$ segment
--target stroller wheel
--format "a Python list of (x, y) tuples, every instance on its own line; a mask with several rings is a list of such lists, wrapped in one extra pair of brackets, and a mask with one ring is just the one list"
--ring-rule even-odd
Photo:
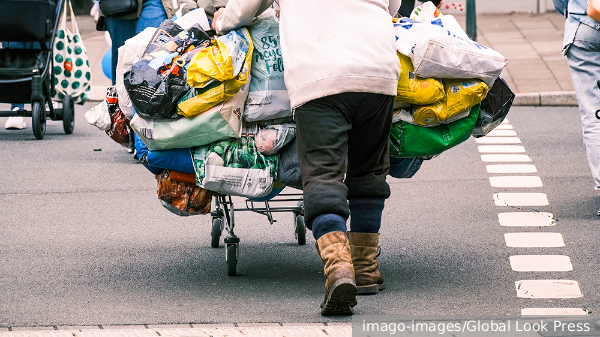
[(38, 101), (34, 101), (32, 104), (32, 127), (35, 138), (39, 140), (43, 139), (46, 131), (46, 112), (45, 108), (42, 108), (42, 104)]
[(63, 102), (62, 115), (63, 127), (65, 134), (72, 134), (74, 130), (74, 104), (72, 99), (70, 95), (66, 95)]
[(295, 223), (296, 227), (295, 232), (297, 240), (299, 245), (305, 245), (306, 243), (306, 229), (304, 221), (304, 216), (302, 215), (298, 215), (296, 216), (295, 217)]

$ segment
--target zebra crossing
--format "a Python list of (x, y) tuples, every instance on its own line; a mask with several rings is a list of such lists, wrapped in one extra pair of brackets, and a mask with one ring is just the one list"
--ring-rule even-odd
[[(510, 255), (509, 260), (512, 271), (520, 272), (537, 273), (543, 277), (543, 273), (552, 272), (567, 273), (566, 279), (517, 279), (514, 283), (516, 297), (532, 299), (531, 306), (521, 309), (521, 315), (587, 315), (583, 308), (565, 308), (561, 307), (545, 308), (535, 307), (535, 299), (562, 299), (583, 297), (578, 281), (568, 279), (568, 273), (574, 271), (570, 256), (544, 254), (544, 248), (557, 248), (566, 247), (565, 242), (552, 213), (543, 211), (550, 205), (547, 195), (543, 192), (543, 180), (536, 174), (537, 170), (516, 132), (507, 119), (497, 128), (484, 137), (476, 139), (482, 161), (486, 164), (490, 185), (495, 188), (501, 188), (506, 191), (493, 194), (494, 203), (498, 208), (498, 224), (505, 229), (504, 237), (507, 248), (532, 248), (537, 250), (540, 254), (528, 255)], [(535, 207), (536, 211), (524, 211), (528, 207)]]

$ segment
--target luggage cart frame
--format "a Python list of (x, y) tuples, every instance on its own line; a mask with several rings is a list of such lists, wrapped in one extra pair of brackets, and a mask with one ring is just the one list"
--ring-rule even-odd
[[(234, 230), (235, 224), (234, 217), (235, 211), (251, 211), (266, 216), (271, 225), (276, 221), (273, 217), (273, 213), (290, 212), (293, 214), (293, 223), (295, 230), (295, 235), (299, 245), (306, 245), (306, 227), (304, 221), (304, 205), (301, 193), (287, 193), (278, 195), (268, 200), (262, 201), (258, 201), (251, 199), (246, 199), (245, 204), (246, 208), (235, 208), (230, 195), (214, 195), (215, 208), (211, 213), (212, 220), (211, 235), (211, 247), (218, 248), (222, 231), (225, 230), (226, 234), (224, 241), (226, 248), (226, 263), (228, 276), (235, 276), (237, 265), (239, 258), (239, 247), (240, 239), (235, 235)], [(277, 206), (284, 202), (296, 202), (296, 206)]]

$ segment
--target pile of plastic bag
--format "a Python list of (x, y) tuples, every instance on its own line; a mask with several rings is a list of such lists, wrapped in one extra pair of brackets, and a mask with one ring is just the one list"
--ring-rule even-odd
[[(182, 216), (209, 213), (212, 195), (235, 195), (257, 200), (268, 199), (286, 186), (302, 189), (295, 142), (296, 128), (284, 79), (284, 71), (279, 38), (279, 22), (271, 8), (250, 25), (218, 37), (212, 29), (203, 9), (200, 8), (162, 23), (159, 28), (149, 28), (125, 42), (119, 49), (116, 85), (107, 89), (106, 100), (86, 113), (86, 119), (124, 147), (135, 149), (137, 159), (156, 177), (158, 198), (165, 209)], [(413, 12), (413, 17), (396, 20), (395, 27), (401, 71), (395, 103), (396, 109), (390, 139), (390, 175), (397, 178), (410, 178), (418, 171), (424, 159), (429, 159), (473, 136), (484, 136), (501, 123), (510, 108), (514, 95), (499, 76), (507, 61), (502, 55), (469, 39), (452, 16), (443, 15), (428, 1)]]
[[(293, 187), (301, 188), (297, 157), (288, 155), (296, 150), (292, 145), (296, 128), (291, 116), (291, 108), (283, 77), (283, 67), (279, 39), (279, 23), (270, 9), (250, 26), (241, 28), (222, 36), (217, 36), (210, 26), (204, 10), (199, 8), (173, 20), (166, 20), (157, 28), (149, 28), (125, 42), (119, 49), (116, 84), (108, 89), (105, 100), (85, 114), (89, 123), (105, 131), (114, 140), (126, 148), (135, 148), (136, 158), (157, 178), (157, 191), (160, 202), (169, 211), (182, 216), (209, 213), (212, 194), (259, 198), (269, 195), (276, 185), (280, 191), (287, 182)], [(285, 150), (290, 162), (280, 163), (280, 154)], [(284, 176), (284, 181), (278, 181), (278, 175)]]
[(510, 108), (514, 96), (500, 75), (507, 63), (506, 58), (499, 53), (470, 39), (452, 15), (444, 15), (430, 2), (425, 2), (413, 11), (410, 18), (394, 19), (396, 42), (401, 71), (395, 103), (395, 110), (390, 141), (390, 155), (395, 158), (416, 158), (429, 159), (467, 140), (471, 135), (477, 137), (484, 136), (501, 123)]

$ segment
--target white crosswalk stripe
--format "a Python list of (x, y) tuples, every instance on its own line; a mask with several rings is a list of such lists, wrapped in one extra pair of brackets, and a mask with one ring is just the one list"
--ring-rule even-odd
[(537, 172), (535, 165), (527, 164), (493, 164), (491, 165), (486, 165), (486, 170), (487, 168), (488, 173), (533, 173)]
[[(498, 188), (537, 188), (544, 187), (540, 176), (520, 175), (515, 174), (537, 173), (536, 167), (531, 164), (522, 164), (518, 162), (532, 162), (531, 158), (527, 154), (524, 146), (513, 144), (521, 144), (521, 140), (506, 118), (501, 125), (484, 137), (476, 139), (476, 143), (490, 145), (478, 145), (478, 151), (482, 153), (481, 158), (483, 162), (496, 162), (500, 164), (485, 165), (489, 174), (506, 174), (489, 176), (490, 186)], [(583, 296), (578, 282), (574, 280), (564, 280), (540, 279), (514, 281), (517, 297), (522, 298), (538, 299), (543, 298), (547, 299), (578, 298)], [(513, 255), (509, 257), (510, 266), (513, 271), (522, 272), (544, 273), (553, 272), (571, 272), (573, 268), (570, 257), (563, 255), (540, 255)], [(561, 233), (531, 232), (504, 233), (506, 245), (511, 248), (556, 248), (565, 247), (565, 242)], [(546, 212), (539, 212), (515, 211), (498, 213), (499, 224), (505, 228), (542, 228), (556, 225), (553, 214)], [(508, 192), (497, 193), (492, 196), (497, 206), (512, 207), (516, 209), (529, 206), (538, 207), (548, 206), (549, 202), (545, 193), (533, 193), (528, 190), (522, 193)], [(531, 307), (521, 309), (521, 315), (583, 315), (587, 314), (586, 310), (575, 308), (539, 308)]]

